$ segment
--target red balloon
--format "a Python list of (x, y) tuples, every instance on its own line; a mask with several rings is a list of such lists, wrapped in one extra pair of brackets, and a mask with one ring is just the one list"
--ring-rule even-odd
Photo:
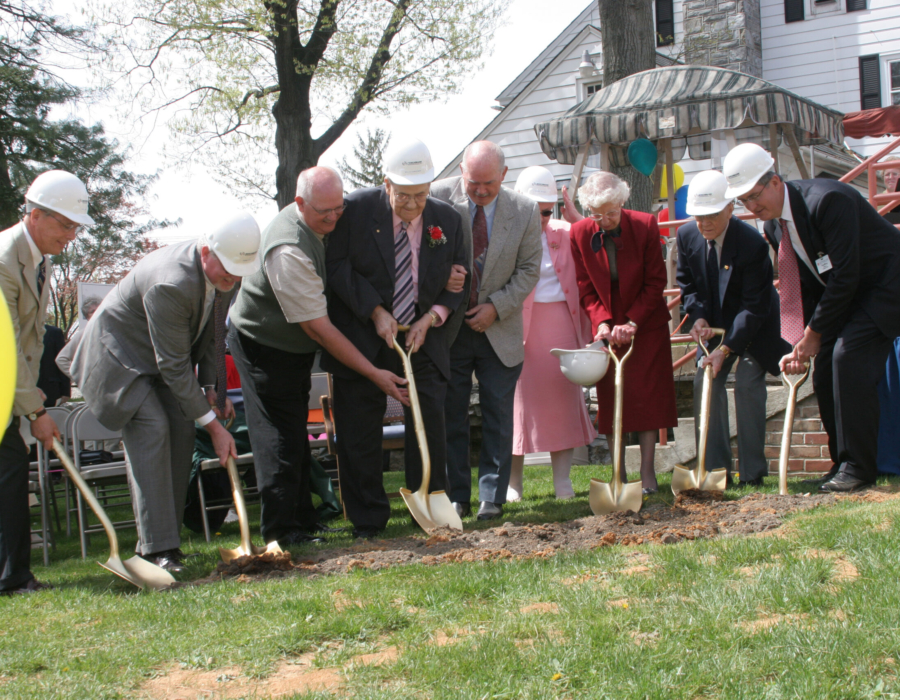
[[(669, 214), (668, 209), (669, 208), (665, 207), (659, 211), (658, 216), (658, 220), (660, 223), (669, 221)], [(660, 227), (660, 232), (661, 236), (667, 237), (673, 235), (673, 230), (669, 227)]]

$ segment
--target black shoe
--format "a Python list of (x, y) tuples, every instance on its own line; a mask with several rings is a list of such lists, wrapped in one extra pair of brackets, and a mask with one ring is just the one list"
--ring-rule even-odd
[(292, 546), (303, 545), (313, 543), (324, 543), (326, 539), (298, 530), (293, 530), (278, 538), (278, 544), (283, 549)]
[(840, 472), (830, 480), (824, 483), (819, 487), (819, 491), (825, 493), (847, 493), (865, 488), (872, 485), (871, 482), (860, 479), (845, 472)]
[(757, 477), (756, 479), (742, 480), (737, 483), (737, 488), (755, 487), (759, 487), (763, 485), (763, 477)]
[(180, 549), (170, 549), (148, 554), (139, 555), (144, 559), (173, 574), (181, 573), (185, 570), (182, 560), (183, 555)]
[(642, 495), (647, 496), (658, 493), (658, 487), (646, 487), (642, 489)]
[(348, 532), (352, 529), (347, 527), (341, 528), (334, 528), (322, 523), (317, 523), (307, 532), (310, 534), (331, 534)]
[(17, 587), (10, 589), (0, 591), (0, 595), (9, 596), (23, 594), (35, 593), (46, 590), (51, 590), (54, 588), (52, 585), (39, 582), (36, 578), (31, 578), (29, 581)]
[(460, 518), (463, 518), (471, 516), (471, 506), (470, 502), (453, 502), (452, 504)]
[(363, 527), (364, 528), (354, 528), (352, 532), (354, 538), (368, 540), (379, 538), (383, 531), (379, 529)]
[(477, 520), (482, 521), (492, 520), (500, 518), (502, 515), (502, 504), (498, 504), (490, 502), (481, 502), (481, 504), (477, 514)]
[(817, 489), (832, 479), (835, 475), (827, 475), (819, 478), (803, 480), (798, 483), (799, 486), (812, 489)]

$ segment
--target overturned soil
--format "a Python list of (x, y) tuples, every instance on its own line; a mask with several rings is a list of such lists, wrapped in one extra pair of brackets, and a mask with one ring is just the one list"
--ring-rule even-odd
[(209, 576), (178, 586), (202, 584), (233, 578), (246, 582), (289, 576), (313, 576), (348, 573), (356, 569), (374, 570), (410, 564), (441, 565), (457, 562), (476, 562), (503, 559), (547, 558), (561, 552), (591, 549), (614, 545), (672, 544), (684, 541), (722, 536), (747, 535), (770, 532), (782, 526), (785, 515), (834, 503), (840, 498), (877, 502), (900, 496), (890, 488), (881, 487), (850, 496), (750, 494), (737, 500), (725, 501), (720, 493), (685, 491), (677, 496), (673, 505), (650, 504), (636, 513), (629, 511), (602, 516), (590, 516), (565, 522), (536, 524), (508, 522), (492, 528), (459, 532), (445, 527), (422, 536), (365, 541), (345, 548), (325, 549), (292, 558), (290, 553), (242, 557), (228, 564), (220, 563)]

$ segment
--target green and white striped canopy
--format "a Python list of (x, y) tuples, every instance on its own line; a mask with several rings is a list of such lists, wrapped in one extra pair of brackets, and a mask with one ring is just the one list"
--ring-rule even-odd
[(588, 155), (599, 153), (601, 144), (609, 144), (610, 163), (617, 166), (627, 165), (626, 148), (631, 142), (642, 137), (655, 142), (661, 138), (671, 138), (675, 160), (681, 160), (686, 149), (692, 159), (709, 159), (711, 133), (734, 130), (737, 142), (753, 141), (768, 149), (769, 124), (792, 124), (799, 144), (843, 144), (842, 113), (799, 96), (768, 81), (735, 71), (707, 66), (679, 65), (658, 68), (631, 75), (604, 88), (557, 119), (539, 123), (535, 127), (542, 151), (550, 158), (564, 164), (573, 164), (578, 153), (588, 144)]

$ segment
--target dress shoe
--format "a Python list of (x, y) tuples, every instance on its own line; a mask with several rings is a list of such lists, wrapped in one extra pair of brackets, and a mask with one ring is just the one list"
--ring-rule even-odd
[(452, 504), (459, 517), (463, 518), (467, 517), (471, 515), (471, 507), (470, 502), (453, 502)]
[(819, 488), (819, 492), (830, 493), (846, 493), (865, 488), (872, 485), (871, 482), (860, 479), (845, 472), (840, 472), (830, 480), (822, 484)]
[(832, 479), (835, 475), (826, 475), (819, 478), (803, 480), (798, 483), (798, 485), (804, 488), (813, 489), (817, 489)]
[(362, 528), (354, 528), (352, 532), (354, 538), (368, 540), (379, 538), (383, 531), (376, 528), (368, 528), (364, 527)]
[(658, 493), (658, 487), (644, 487), (646, 488), (642, 488), (642, 494), (645, 496), (650, 496), (650, 495)]
[(742, 480), (737, 483), (737, 488), (755, 487), (759, 487), (763, 485), (763, 477), (756, 477), (758, 478), (747, 480)]
[(148, 554), (139, 555), (144, 559), (157, 566), (173, 574), (181, 573), (185, 570), (182, 560), (183, 555), (179, 549), (170, 549)]
[(308, 532), (313, 535), (318, 534), (332, 534), (348, 532), (352, 528), (336, 528), (328, 526), (324, 523), (316, 523)]
[(36, 578), (31, 578), (29, 581), (15, 588), (0, 591), (0, 595), (8, 596), (33, 593), (45, 590), (52, 590), (53, 586), (49, 584), (39, 582)]
[(298, 530), (293, 530), (288, 532), (277, 540), (279, 545), (282, 549), (293, 546), (303, 545), (313, 543), (325, 543), (324, 538)]
[(493, 520), (501, 517), (503, 511), (502, 504), (497, 504), (490, 502), (481, 502), (481, 504), (477, 514), (477, 520), (482, 521)]

